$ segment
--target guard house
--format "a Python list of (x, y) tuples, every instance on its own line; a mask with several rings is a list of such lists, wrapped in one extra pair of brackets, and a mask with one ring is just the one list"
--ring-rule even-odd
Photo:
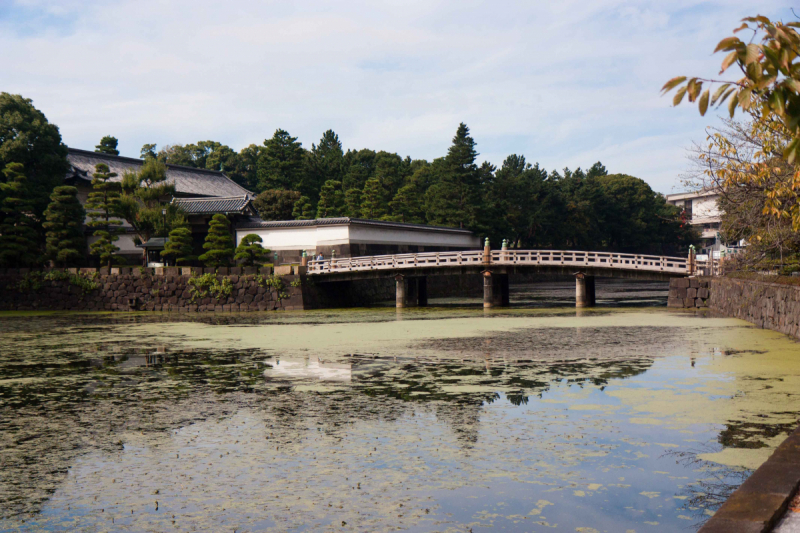
[[(257, 214), (252, 204), (253, 193), (237, 184), (222, 172), (167, 164), (166, 169), (167, 181), (175, 185), (175, 194), (172, 202), (178, 204), (188, 217), (192, 230), (195, 251), (202, 253), (202, 244), (205, 238), (208, 220), (216, 213), (226, 214), (235, 224), (237, 217), (251, 217)], [(96, 165), (104, 162), (112, 173), (118, 174), (111, 181), (121, 181), (125, 172), (138, 172), (144, 164), (144, 160), (70, 148), (67, 157), (70, 167), (64, 183), (78, 187), (78, 199), (85, 204), (92, 189), (91, 183)], [(158, 250), (156, 243), (150, 243), (149, 247), (137, 246), (135, 232), (129, 224), (123, 223), (123, 233), (115, 244), (120, 248), (119, 254), (127, 259), (130, 264), (143, 263), (143, 250), (150, 250), (155, 258)], [(87, 231), (87, 247), (94, 239), (91, 231)]]
[(443, 251), (457, 251), (481, 249), (480, 239), (469, 230), (416, 224), (349, 218), (345, 217), (309, 220), (277, 221), (265, 221), (256, 217), (242, 218), (236, 225), (236, 239), (237, 245), (245, 235), (254, 234), (261, 236), (263, 246), (277, 253), (277, 263), (298, 263), (304, 250), (311, 257), (321, 254), (328, 259), (334, 252), (336, 257), (346, 257)]

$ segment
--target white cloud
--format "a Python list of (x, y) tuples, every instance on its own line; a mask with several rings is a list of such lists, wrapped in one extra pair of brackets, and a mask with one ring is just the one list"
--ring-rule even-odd
[[(669, 192), (686, 166), (685, 150), (693, 140), (702, 140), (712, 117), (700, 118), (693, 107), (670, 108), (669, 99), (659, 97), (659, 87), (674, 74), (715, 73), (721, 58), (709, 53), (752, 8), (752, 3), (737, 0), (712, 2), (670, 1), (452, 2), (436, 1), (302, 2), (239, 2), (128, 0), (108, 2), (26, 0), (0, 10), (0, 47), (14, 52), (0, 57), (1, 89), (30, 97), (60, 129), (68, 145), (90, 149), (106, 133), (120, 137), (122, 153), (135, 156), (144, 142), (184, 143), (211, 138), (238, 148), (265, 139), (279, 126), (300, 137), (306, 147), (317, 141), (325, 129), (334, 128), (346, 147), (383, 149), (418, 158), (443, 156), (459, 121), (469, 124), (483, 157), (499, 165), (507, 154), (520, 153), (548, 168), (588, 166), (599, 159), (612, 171), (638, 175), (662, 192)], [(758, 6), (762, 14), (780, 15), (778, 2), (767, 0)]]

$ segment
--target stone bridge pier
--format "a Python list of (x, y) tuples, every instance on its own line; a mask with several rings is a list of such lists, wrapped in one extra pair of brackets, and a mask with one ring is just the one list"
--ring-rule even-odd
[(595, 277), (581, 272), (575, 273), (576, 285), (576, 307), (579, 308), (593, 307), (596, 303), (595, 282)]
[(484, 270), (482, 274), (484, 282), (483, 285), (484, 289), (483, 294), (483, 307), (488, 308), (509, 305), (509, 278), (508, 274), (502, 273), (494, 273), (489, 270)]
[(408, 277), (400, 274), (395, 276), (396, 288), (396, 308), (412, 307), (416, 306), (421, 307), (427, 306), (428, 300), (427, 281), (427, 277)]

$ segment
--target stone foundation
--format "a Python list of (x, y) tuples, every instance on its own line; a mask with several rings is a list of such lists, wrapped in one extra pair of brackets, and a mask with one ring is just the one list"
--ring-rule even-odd
[(712, 310), (724, 315), (748, 321), (762, 328), (769, 329), (800, 338), (800, 286), (790, 285), (724, 277), (711, 278), (710, 287), (711, 294), (709, 306)]
[(708, 307), (710, 297), (709, 280), (704, 278), (696, 278), (674, 278), (670, 280), (670, 286), (668, 296), (668, 307), (677, 308), (699, 308)]

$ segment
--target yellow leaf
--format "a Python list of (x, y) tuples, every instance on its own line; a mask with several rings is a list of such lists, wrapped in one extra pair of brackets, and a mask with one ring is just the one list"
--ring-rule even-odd
[(735, 48), (737, 44), (739, 44), (742, 42), (736, 37), (729, 37), (720, 41), (714, 51), (715, 53), (721, 50), (730, 50)]
[(731, 84), (727, 83), (722, 85), (715, 91), (710, 103), (711, 106), (715, 105), (715, 104), (719, 98), (723, 93), (730, 85)]
[(722, 62), (720, 74), (722, 74), (732, 64), (737, 60), (738, 56), (738, 51), (734, 50), (727, 55)]
[(707, 88), (702, 94), (699, 100), (699, 109), (701, 116), (704, 116), (707, 110), (709, 102), (709, 91)]
[(759, 58), (762, 52), (761, 50), (761, 46), (757, 44), (751, 43), (746, 46), (744, 55), (743, 59), (743, 63), (746, 65), (756, 62)]
[(729, 113), (731, 118), (733, 118), (736, 106), (737, 106), (738, 102), (738, 93), (734, 94), (733, 94), (729, 101), (728, 108)]
[(686, 76), (680, 76), (670, 79), (662, 88), (662, 93), (667, 92), (672, 89), (686, 80)]
[(686, 92), (687, 88), (685, 87), (681, 87), (676, 93), (673, 99), (673, 105), (676, 106), (680, 104)]

